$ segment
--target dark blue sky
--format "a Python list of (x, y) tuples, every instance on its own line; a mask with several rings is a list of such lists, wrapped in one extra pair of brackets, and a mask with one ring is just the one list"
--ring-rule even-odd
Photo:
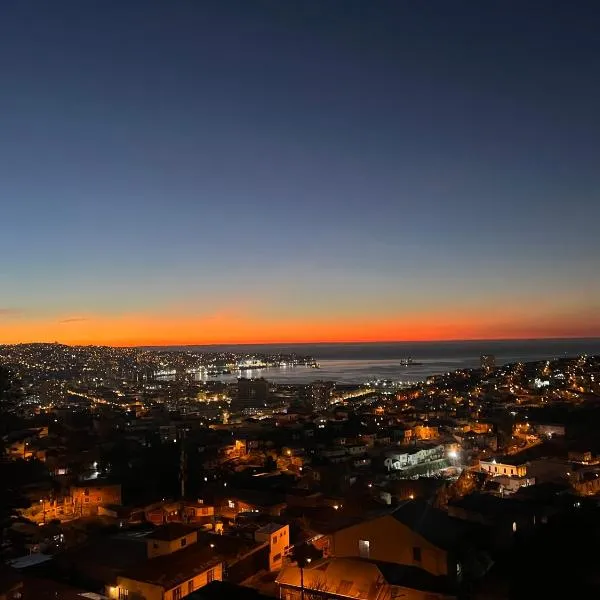
[(168, 0), (4, 0), (0, 5), (0, 252), (0, 310), (6, 330), (74, 318), (126, 318), (143, 313), (157, 318), (174, 310), (198, 319), (230, 307), (239, 319), (323, 320), (344, 317), (349, 329), (375, 313), (393, 323), (402, 338), (402, 319), (412, 314), (470, 314), (488, 332), (490, 312), (504, 310), (508, 335), (539, 317), (540, 324), (571, 320), (562, 333), (583, 334), (583, 321), (599, 309), (600, 217), (600, 4), (596, 2), (511, 2), (303, 0)]

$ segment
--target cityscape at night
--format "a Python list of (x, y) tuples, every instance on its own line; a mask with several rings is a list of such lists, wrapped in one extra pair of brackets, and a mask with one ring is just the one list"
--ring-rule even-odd
[(376, 0), (4, 0), (0, 1), (0, 252), (0, 600), (504, 600), (599, 597), (600, 593), (600, 189), (600, 3), (584, 0), (566, 3)]

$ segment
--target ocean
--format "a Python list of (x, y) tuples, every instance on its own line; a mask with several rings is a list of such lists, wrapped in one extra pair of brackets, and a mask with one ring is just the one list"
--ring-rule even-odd
[[(175, 349), (201, 351), (226, 351), (244, 353), (293, 353), (312, 356), (320, 363), (321, 369), (313, 369), (306, 367), (284, 367), (245, 371), (244, 377), (263, 377), (276, 383), (306, 383), (316, 380), (333, 380), (342, 384), (359, 384), (375, 379), (384, 379), (406, 382), (422, 381), (429, 375), (444, 373), (458, 369), (478, 367), (481, 354), (493, 354), (498, 365), (520, 361), (533, 361), (572, 356), (600, 354), (600, 338), (578, 339), (503, 340), (483, 341), (364, 343), (346, 343), (198, 346), (179, 347)], [(402, 367), (401, 360), (409, 357), (417, 364)], [(239, 377), (237, 373), (229, 376), (218, 376), (222, 380), (231, 380)]]

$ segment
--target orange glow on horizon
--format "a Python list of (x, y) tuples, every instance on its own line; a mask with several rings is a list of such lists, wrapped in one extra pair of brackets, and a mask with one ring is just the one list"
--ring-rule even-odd
[(567, 320), (550, 316), (534, 319), (507, 311), (503, 314), (486, 315), (478, 318), (472, 314), (441, 313), (431, 314), (415, 314), (402, 317), (324, 318), (308, 320), (258, 317), (239, 314), (216, 314), (203, 317), (132, 314), (117, 316), (96, 316), (35, 319), (17, 318), (0, 320), (0, 343), (57, 342), (77, 345), (152, 346), (239, 344), (358, 342), (429, 341), (487, 339), (509, 339), (600, 336), (600, 320), (579, 315)]

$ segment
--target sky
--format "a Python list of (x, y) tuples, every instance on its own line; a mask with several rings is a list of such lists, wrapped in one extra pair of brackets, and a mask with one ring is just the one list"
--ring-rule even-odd
[(0, 343), (51, 341), (124, 345), (462, 339), (600, 336), (600, 35), (599, 2), (327, 0), (1, 0), (0, 5)]

